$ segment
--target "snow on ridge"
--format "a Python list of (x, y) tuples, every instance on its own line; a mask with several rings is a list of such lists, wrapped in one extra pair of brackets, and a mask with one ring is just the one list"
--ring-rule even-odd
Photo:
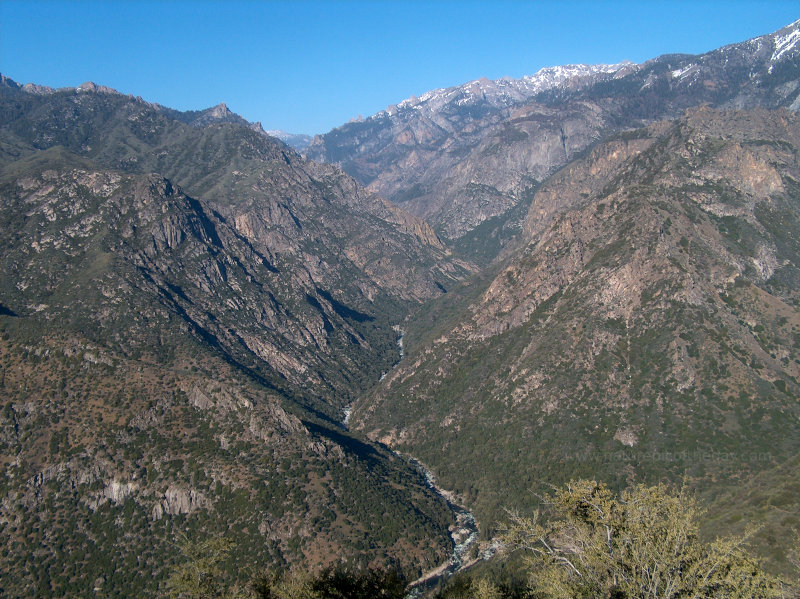
[[(591, 82), (591, 78), (625, 73), (624, 69), (637, 66), (634, 62), (624, 61), (616, 64), (599, 64), (595, 65), (575, 64), (547, 67), (518, 79), (503, 77), (495, 80), (479, 79), (458, 86), (430, 90), (419, 96), (412, 96), (368, 118), (381, 118), (412, 110), (433, 113), (454, 101), (459, 105), (467, 105), (478, 99), (485, 100), (495, 106), (506, 107), (527, 100), (540, 93), (561, 86), (574, 85), (581, 86)], [(785, 58), (791, 50), (797, 52), (800, 47), (800, 18), (774, 33), (767, 34), (718, 48), (703, 55), (718, 53), (724, 55), (731, 51), (745, 52), (749, 56), (759, 56), (768, 48), (772, 48), (771, 63)], [(689, 75), (698, 64), (694, 63), (672, 71), (673, 78), (683, 78)], [(650, 84), (649, 79), (643, 87)], [(655, 58), (647, 62), (659, 60)]]
[(773, 51), (769, 62), (774, 62), (781, 59), (786, 53), (796, 47), (800, 37), (800, 18), (775, 32), (762, 35), (740, 42), (729, 44), (711, 51), (706, 54), (720, 53), (724, 54), (729, 51), (734, 51), (745, 52), (753, 56), (760, 55), (765, 46), (771, 47)]
[(622, 61), (624, 62), (613, 64), (599, 64), (595, 65), (575, 64), (547, 67), (541, 69), (534, 74), (523, 77), (523, 81), (558, 80), (562, 80), (602, 73), (606, 74), (615, 72), (626, 66), (634, 65), (629, 61)]
[[(771, 60), (773, 62), (778, 60), (787, 52), (796, 46), (800, 38), (800, 29), (795, 28), (786, 35), (775, 35), (775, 50), (772, 55)], [(799, 20), (792, 25), (800, 24)]]
[(591, 65), (575, 64), (542, 68), (532, 75), (527, 75), (520, 79), (504, 77), (494, 80), (483, 78), (471, 81), (458, 86), (430, 90), (419, 96), (412, 96), (373, 115), (370, 119), (396, 115), (399, 111), (420, 110), (434, 111), (455, 100), (460, 105), (469, 104), (477, 97), (489, 100), (492, 104), (506, 106), (528, 99), (541, 92), (563, 84), (599, 75), (608, 75), (635, 64), (629, 61), (624, 61), (620, 63)]
[(542, 68), (533, 75), (525, 76), (522, 80), (533, 95), (569, 82), (583, 79), (597, 75), (613, 74), (623, 68), (635, 64), (629, 61), (625, 61), (617, 64), (600, 64), (594, 65), (574, 64)]
[(672, 77), (677, 79), (681, 78), (689, 72), (695, 65), (694, 63), (691, 63), (686, 66), (680, 69), (672, 70), (671, 73)]
[(264, 132), (269, 136), (277, 138), (285, 142), (289, 140), (294, 137), (301, 136), (303, 134), (295, 134), (278, 129), (272, 129)]

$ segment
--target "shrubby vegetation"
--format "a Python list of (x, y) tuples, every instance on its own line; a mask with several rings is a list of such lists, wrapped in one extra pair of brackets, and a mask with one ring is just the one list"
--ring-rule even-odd
[(700, 541), (698, 520), (702, 512), (694, 499), (683, 491), (673, 495), (662, 485), (649, 487), (641, 485), (626, 490), (617, 497), (603, 484), (584, 480), (571, 483), (542, 499), (542, 509), (531, 517), (513, 516), (507, 535), (508, 544), (528, 552), (531, 577), (531, 589), (535, 597), (575, 597), (654, 598), (710, 597), (730, 598), (783, 597), (785, 593), (780, 581), (762, 571), (757, 561), (745, 549), (746, 536), (725, 538), (706, 543)]
[[(757, 559), (746, 551), (747, 536), (721, 538), (707, 543), (699, 536), (699, 520), (703, 513), (695, 498), (683, 489), (675, 493), (664, 485), (631, 487), (616, 496), (605, 484), (580, 479), (539, 498), (540, 507), (530, 517), (512, 513), (504, 537), (507, 549), (505, 567), (500, 569), (479, 565), (474, 571), (457, 574), (435, 593), (436, 599), (508, 599), (587, 598), (640, 599), (727, 598), (732, 599), (797, 597), (800, 587), (795, 580), (781, 580), (763, 571)], [(167, 583), (168, 596), (186, 599), (213, 597), (245, 597), (257, 599), (400, 599), (408, 590), (402, 577), (394, 571), (330, 568), (314, 574), (304, 571), (253, 575), (246, 586), (226, 585), (220, 564), (229, 559), (234, 549), (226, 540), (215, 539), (198, 544), (187, 543), (182, 550), (186, 561), (174, 570)], [(791, 557), (800, 572), (800, 542), (796, 541)]]
[[(484, 538), (491, 537), (506, 505), (521, 505), (530, 489), (545, 480), (558, 485), (575, 478), (598, 477), (617, 490), (630, 482), (687, 481), (711, 503), (722, 498), (726, 504), (703, 521), (703, 534), (740, 533), (741, 511), (765, 527), (753, 538), (775, 571), (788, 567), (782, 541), (787, 531), (798, 527), (798, 403), (800, 376), (800, 276), (787, 266), (797, 263), (798, 189), (793, 182), (767, 200), (740, 184), (748, 176), (730, 156), (747, 154), (782, 177), (784, 165), (795, 164), (795, 154), (774, 153), (770, 146), (741, 147), (731, 140), (773, 139), (775, 114), (720, 114), (698, 111), (662, 130), (654, 126), (646, 134), (654, 143), (603, 178), (593, 171), (597, 160), (608, 161), (622, 140), (597, 145), (588, 156), (543, 182), (536, 204), (575, 193), (574, 209), (544, 221), (520, 238), (521, 246), (462, 288), (455, 285), (446, 298), (430, 304), (404, 324), (406, 356), (385, 382), (354, 406), (353, 427), (391, 441), (394, 448), (415, 456), (437, 474), (437, 481), (469, 505), (483, 525)], [(753, 267), (760, 252), (770, 252), (783, 267), (763, 273)], [(723, 169), (737, 176), (708, 176)], [(740, 492), (743, 483), (754, 490), (752, 495)], [(723, 282), (709, 273), (729, 273)]]
[(269, 572), (251, 574), (245, 584), (230, 581), (235, 577), (225, 568), (234, 558), (235, 547), (226, 538), (216, 538), (200, 542), (186, 541), (181, 548), (185, 561), (175, 568), (166, 583), (165, 593), (168, 597), (178, 599), (209, 599), (213, 598), (238, 599), (399, 599), (405, 596), (406, 584), (399, 572), (370, 568), (361, 570), (333, 567), (314, 573), (298, 570), (281, 573)]

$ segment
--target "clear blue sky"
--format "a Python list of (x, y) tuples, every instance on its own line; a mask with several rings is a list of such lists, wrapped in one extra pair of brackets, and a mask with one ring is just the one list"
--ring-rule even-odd
[(638, 62), (669, 52), (698, 53), (774, 31), (800, 17), (800, 1), (654, 1), (618, 2), (428, 1), (193, 1), (73, 1), (0, 0), (0, 72), (21, 83), (31, 82), (55, 87), (76, 86), (89, 80), (181, 110), (202, 109), (225, 101), (230, 109), (268, 128), (303, 133), (323, 133), (360, 114), (367, 116), (409, 96), (483, 77), (520, 77), (546, 66), (573, 63), (611, 63), (626, 59)]

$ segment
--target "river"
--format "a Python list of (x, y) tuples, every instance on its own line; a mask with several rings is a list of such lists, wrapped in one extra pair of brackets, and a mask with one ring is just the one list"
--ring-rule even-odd
[(425, 573), (418, 579), (410, 584), (410, 592), (405, 599), (415, 599), (426, 592), (435, 588), (438, 584), (460, 570), (475, 563), (475, 559), (469, 561), (468, 552), (478, 542), (479, 530), (474, 514), (465, 507), (457, 503), (452, 492), (440, 488), (436, 483), (435, 476), (425, 465), (415, 458), (398, 454), (405, 458), (422, 473), (428, 486), (447, 502), (456, 519), (455, 525), (451, 527), (451, 537), (453, 544), (453, 550), (449, 561), (435, 569)]
[[(410, 591), (405, 599), (416, 599), (455, 573), (473, 564), (480, 559), (489, 559), (498, 547), (494, 543), (477, 558), (470, 559), (468, 555), (471, 548), (478, 542), (479, 530), (474, 514), (468, 509), (458, 503), (453, 493), (438, 486), (434, 475), (424, 464), (414, 457), (392, 450), (397, 455), (406, 460), (418, 470), (424, 477), (428, 487), (444, 499), (455, 517), (455, 524), (451, 527), (450, 532), (453, 548), (449, 561), (426, 573), (409, 585)], [(399, 325), (395, 325), (394, 330), (399, 333), (397, 344), (399, 351), (399, 360), (391, 367), (393, 368), (404, 358), (404, 348), (403, 344), (404, 332)], [(343, 410), (342, 427), (348, 428), (353, 406), (348, 405)], [(383, 380), (388, 373), (383, 373), (379, 380)]]

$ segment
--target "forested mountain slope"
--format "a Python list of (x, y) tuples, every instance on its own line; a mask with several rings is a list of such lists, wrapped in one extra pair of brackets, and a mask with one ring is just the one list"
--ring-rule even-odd
[(474, 288), (437, 302), (408, 325), (407, 356), (353, 412), (353, 424), (373, 438), (427, 462), (445, 488), (452, 488), (473, 506), (489, 533), (502, 518), (503, 509), (519, 504), (533, 490), (573, 478), (590, 476), (619, 485), (636, 481), (687, 480), (701, 491), (739, 484), (758, 472), (780, 466), (800, 451), (800, 284), (798, 232), (800, 228), (800, 118), (789, 110), (718, 111), (705, 108), (690, 111), (682, 118), (612, 138), (552, 176), (535, 195), (524, 229), (524, 245)]
[(395, 326), (420, 300), (437, 295), (472, 267), (453, 261), (427, 225), (364, 190), (335, 167), (309, 164), (279, 143), (241, 123), (186, 124), (158, 107), (102, 89), (80, 89), (33, 95), (5, 80), (2, 90), (2, 172), (0, 176), (0, 385), (0, 440), (3, 591), (11, 595), (59, 596), (89, 593), (96, 587), (108, 593), (153, 593), (173, 559), (180, 536), (227, 535), (252, 550), (252, 565), (321, 564), (343, 559), (398, 565), (412, 575), (447, 558), (452, 511), (410, 464), (344, 430), (341, 409), (399, 359)]

